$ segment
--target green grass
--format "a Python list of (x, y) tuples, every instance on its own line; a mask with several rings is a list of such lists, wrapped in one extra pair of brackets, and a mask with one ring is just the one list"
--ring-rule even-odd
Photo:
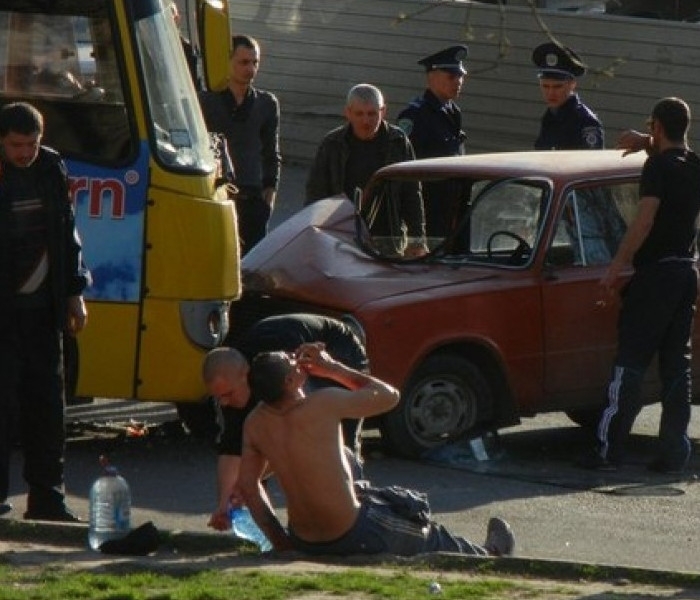
[[(0, 561), (0, 600), (237, 600), (416, 600), (431, 597), (437, 600), (591, 600), (648, 600), (656, 598), (700, 598), (696, 579), (664, 583), (605, 577), (607, 571), (598, 572), (589, 566), (587, 576), (577, 570), (578, 577), (547, 577), (526, 560), (513, 570), (474, 568), (475, 564), (452, 564), (450, 560), (434, 561), (429, 566), (420, 562), (400, 565), (380, 562), (360, 566), (274, 564), (266, 561), (257, 565), (242, 557), (224, 561), (222, 568), (185, 561), (174, 565), (121, 562), (80, 563), (68, 559), (62, 563), (19, 565)], [(432, 594), (430, 587), (433, 582), (439, 582), (440, 590)], [(512, 561), (491, 561), (492, 568)]]
[[(69, 568), (21, 569), (0, 565), (0, 600), (30, 599), (115, 600), (281, 600), (323, 594), (330, 599), (399, 599), (403, 600), (424, 599), (430, 595), (429, 586), (432, 580), (407, 573), (391, 574), (379, 574), (366, 570), (360, 570), (325, 573), (290, 573), (278, 574), (253, 570), (241, 571), (204, 571), (196, 573), (162, 574), (147, 572), (115, 575), (80, 572)], [(495, 578), (476, 578), (471, 581), (438, 579), (442, 590), (434, 597), (467, 600), (474, 598), (489, 600), (538, 597), (528, 582), (515, 583)]]

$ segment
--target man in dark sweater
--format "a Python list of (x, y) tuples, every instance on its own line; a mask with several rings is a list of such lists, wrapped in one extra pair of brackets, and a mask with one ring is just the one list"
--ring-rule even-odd
[(79, 521), (66, 507), (64, 492), (64, 385), (62, 353), (64, 330), (70, 335), (76, 335), (86, 325), (87, 313), (82, 294), (89, 281), (89, 275), (81, 260), (81, 245), (76, 231), (65, 166), (59, 155), (50, 149), (40, 145), (43, 132), (43, 116), (32, 105), (19, 102), (4, 106), (0, 112), (0, 388), (0, 511), (7, 513), (13, 508), (6, 501), (9, 490), (9, 458), (17, 424), (24, 457), (23, 475), (29, 487), (25, 518), (56, 521)]
[(280, 112), (278, 100), (272, 93), (253, 87), (252, 83), (258, 71), (260, 62), (260, 46), (256, 40), (248, 36), (236, 35), (232, 41), (232, 53), (230, 58), (229, 81), (227, 90), (202, 92), (199, 97), (202, 110), (208, 130), (225, 135), (235, 171), (235, 184), (238, 189), (236, 204), (242, 255), (246, 253), (266, 235), (269, 219), (272, 212), (280, 177), (281, 157), (279, 142), (279, 130)]

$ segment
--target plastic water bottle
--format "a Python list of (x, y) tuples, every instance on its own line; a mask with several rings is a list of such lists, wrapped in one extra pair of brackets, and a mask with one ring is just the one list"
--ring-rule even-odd
[(252, 542), (257, 545), (261, 552), (266, 552), (272, 550), (272, 545), (265, 535), (256, 524), (248, 508), (244, 506), (230, 508), (229, 512), (233, 532), (238, 537)]
[(97, 551), (104, 542), (125, 537), (130, 530), (131, 495), (128, 484), (124, 478), (120, 476), (116, 468), (109, 464), (105, 457), (100, 457), (100, 462), (104, 470), (103, 475), (94, 482), (90, 491), (89, 502), (89, 518), (88, 539), (90, 548)]

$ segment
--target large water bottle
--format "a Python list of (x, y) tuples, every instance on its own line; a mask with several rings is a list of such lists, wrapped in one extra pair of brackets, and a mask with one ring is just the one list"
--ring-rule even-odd
[(233, 532), (238, 537), (252, 542), (257, 545), (261, 552), (266, 552), (272, 550), (272, 544), (257, 525), (248, 508), (244, 506), (230, 508), (229, 512)]
[(90, 491), (89, 502), (89, 518), (88, 539), (90, 548), (97, 551), (103, 543), (110, 540), (121, 539), (129, 533), (130, 529), (131, 496), (128, 484), (124, 478), (120, 476), (116, 468), (110, 465), (105, 457), (100, 457), (100, 462), (103, 468), (103, 475), (94, 482)]

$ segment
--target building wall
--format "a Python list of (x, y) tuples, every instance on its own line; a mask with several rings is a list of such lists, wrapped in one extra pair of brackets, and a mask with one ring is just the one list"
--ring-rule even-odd
[[(277, 93), (281, 103), (283, 152), (287, 161), (308, 163), (324, 133), (342, 122), (342, 108), (347, 89), (362, 81), (379, 85), (387, 98), (389, 119), (393, 121), (403, 106), (424, 89), (424, 74), (415, 61), (426, 55), (454, 43), (466, 43), (470, 50), (466, 63), (469, 71), (459, 102), (464, 112), (469, 152), (529, 149), (536, 136), (543, 105), (530, 55), (533, 48), (547, 39), (547, 32), (577, 51), (589, 67), (589, 74), (578, 82), (582, 98), (601, 117), (606, 129), (607, 145), (611, 147), (622, 129), (642, 127), (654, 101), (663, 96), (678, 95), (700, 110), (700, 87), (696, 71), (700, 56), (700, 28), (699, 24), (605, 15), (598, 12), (575, 13), (459, 1), (437, 3), (430, 0), (230, 0), (232, 31), (254, 35), (262, 44), (262, 64), (256, 85)], [(693, 129), (691, 141), (696, 142), (699, 128)]]

